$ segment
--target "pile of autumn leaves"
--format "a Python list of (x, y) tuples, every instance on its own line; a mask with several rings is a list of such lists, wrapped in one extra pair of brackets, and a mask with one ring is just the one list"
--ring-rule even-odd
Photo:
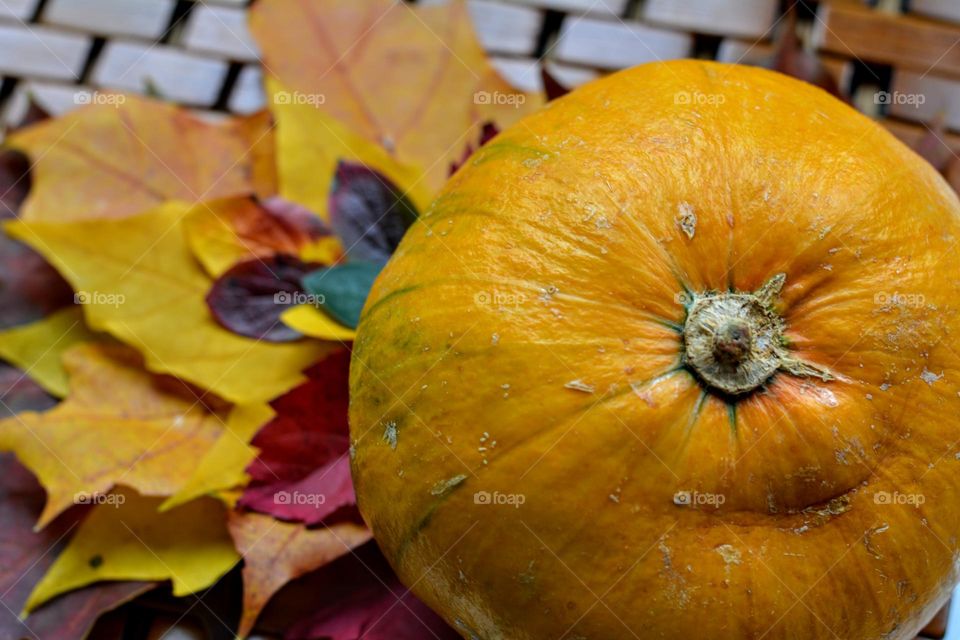
[[(111, 96), (56, 120), (34, 111), (36, 122), (10, 134), (0, 155), (0, 189), (6, 222), (0, 242), (0, 355), (3, 359), (0, 452), (0, 638), (81, 638), (100, 614), (151, 590), (169, 588), (175, 597), (202, 592), (242, 565), (243, 614), (221, 622), (244, 636), (254, 629), (262, 610), (285, 585), (307, 595), (307, 604), (260, 627), (293, 638), (394, 638), (457, 637), (397, 583), (358, 516), (350, 478), (347, 409), (348, 346), (370, 283), (409, 225), (448, 175), (497, 126), (509, 125), (541, 100), (508, 87), (491, 69), (473, 33), (462, 2), (416, 9), (387, 0), (259, 0), (252, 12), (252, 29), (262, 52), (270, 109), (252, 116), (212, 122), (170, 105), (134, 96)], [(512, 99), (477, 100), (483, 93)]]

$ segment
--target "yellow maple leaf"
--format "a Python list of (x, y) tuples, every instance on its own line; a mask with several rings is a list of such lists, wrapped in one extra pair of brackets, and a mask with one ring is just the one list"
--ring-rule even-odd
[(216, 495), (220, 492), (245, 484), (249, 479), (244, 469), (256, 458), (257, 449), (248, 444), (250, 439), (276, 414), (268, 404), (235, 405), (227, 418), (224, 430), (177, 493), (166, 500), (160, 507), (161, 511), (165, 511), (204, 495)]
[[(283, 100), (322, 108), (367, 139), (394, 151), (399, 161), (421, 167), (427, 171), (429, 185), (435, 189), (444, 183), (451, 161), (458, 160), (469, 143), (476, 143), (482, 123), (489, 120), (504, 128), (541, 104), (541, 97), (519, 92), (502, 79), (491, 65), (474, 32), (465, 2), (454, 0), (438, 6), (415, 6), (391, 0), (325, 0), (321, 2), (291, 2), (287, 0), (261, 0), (251, 9), (251, 31), (260, 46), (266, 67), (290, 89)], [(276, 93), (270, 107), (276, 114)]]
[(225, 526), (225, 512), (223, 506), (211, 499), (197, 500), (165, 513), (158, 513), (159, 499), (140, 496), (126, 488), (104, 497), (104, 503), (97, 505), (76, 529), (68, 545), (33, 590), (24, 608), (28, 612), (58, 595), (92, 583), (107, 580), (171, 580), (174, 596), (183, 596), (208, 587), (234, 566), (239, 558)]
[(8, 144), (25, 152), (33, 160), (32, 189), (20, 212), (21, 219), (53, 221), (127, 217), (174, 199), (193, 202), (240, 194), (271, 194), (275, 188), (275, 172), (272, 161), (273, 150), (272, 125), (266, 113), (215, 124), (200, 119), (185, 108), (137, 96), (113, 94), (114, 102), (88, 106), (59, 118), (47, 120), (10, 135)]
[(7, 233), (29, 244), (55, 266), (86, 302), (83, 306), (88, 325), (95, 330), (104, 331), (141, 351), (150, 370), (171, 374), (211, 391), (230, 402), (241, 404), (268, 401), (304, 381), (301, 371), (331, 349), (331, 345), (309, 340), (277, 345), (237, 335), (219, 326), (211, 317), (204, 299), (213, 281), (200, 268), (187, 246), (181, 222), (190, 205), (170, 202), (148, 213), (119, 220), (96, 220), (61, 223), (14, 221), (6, 224)]
[(16, 366), (52, 395), (61, 398), (67, 395), (68, 389), (67, 374), (61, 359), (64, 352), (76, 344), (105, 338), (88, 329), (84, 323), (82, 310), (75, 305), (60, 310), (41, 320), (0, 332), (0, 358)]
[(420, 211), (424, 211), (433, 194), (423, 178), (422, 170), (399, 163), (380, 147), (364, 139), (322, 111), (308, 104), (278, 99), (278, 95), (291, 94), (274, 79), (267, 77), (266, 82), (269, 93), (273, 96), (271, 110), (276, 120), (276, 145), (279, 191), (281, 196), (306, 207), (328, 220), (328, 200), (338, 164), (341, 160), (358, 162), (378, 171), (398, 186)]
[(243, 556), (244, 608), (238, 632), (239, 638), (248, 635), (260, 612), (274, 594), (289, 581), (325, 565), (371, 539), (372, 535), (366, 527), (349, 522), (338, 523), (316, 529), (309, 529), (301, 523), (286, 523), (262, 514), (230, 512), (227, 526), (238, 550)]
[(10, 450), (39, 480), (47, 492), (47, 502), (37, 524), (39, 529), (73, 504), (92, 502), (118, 484), (133, 487), (145, 495), (168, 496), (178, 491), (223, 431), (222, 419), (210, 411), (181, 383), (165, 388), (157, 377), (143, 370), (139, 355), (123, 345), (83, 344), (68, 350), (62, 358), (70, 379), (70, 394), (63, 403), (43, 413), (23, 412), (0, 422), (0, 450)]

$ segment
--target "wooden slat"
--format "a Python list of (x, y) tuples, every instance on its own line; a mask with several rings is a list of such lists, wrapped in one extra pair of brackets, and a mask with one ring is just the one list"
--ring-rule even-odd
[(675, 0), (647, 0), (643, 10), (643, 19), (652, 24), (699, 33), (754, 38), (768, 38), (779, 13), (779, 0), (698, 0), (694, 2), (682, 2)]
[(232, 112), (246, 114), (256, 111), (266, 106), (266, 99), (263, 87), (263, 80), (261, 68), (257, 65), (247, 65), (240, 72), (228, 101), (228, 107)]
[(4, 0), (0, 5), (0, 20), (10, 20), (20, 22), (28, 20), (32, 15), (40, 0)]
[(193, 105), (206, 106), (213, 104), (218, 96), (227, 72), (227, 63), (191, 54), (167, 46), (115, 41), (108, 43), (97, 62), (93, 71), (93, 83), (98, 86), (143, 92), (152, 84), (161, 95), (167, 99)]
[(960, 3), (955, 0), (911, 0), (910, 6), (910, 10), (915, 13), (939, 19), (960, 23)]
[(35, 77), (66, 80), (76, 80), (79, 76), (92, 42), (90, 38), (78, 34), (61, 32), (47, 27), (9, 23), (0, 26), (0, 73), (20, 77)]
[(626, 10), (628, 0), (509, 0), (510, 2), (527, 6), (557, 10), (577, 16), (586, 14), (591, 15), (611, 15), (622, 16)]
[(31, 80), (18, 82), (13, 94), (6, 104), (3, 117), (3, 124), (10, 127), (16, 127), (20, 125), (29, 108), (29, 104), (31, 100), (52, 116), (59, 116), (90, 103), (92, 92), (91, 88), (74, 85)]
[(208, 53), (243, 62), (255, 62), (259, 60), (258, 49), (247, 27), (247, 14), (245, 10), (238, 8), (198, 5), (190, 14), (181, 42), (187, 49), (203, 53)]
[(642, 24), (584, 18), (565, 21), (558, 43), (553, 50), (553, 55), (557, 60), (608, 69), (627, 67), (643, 63), (687, 57), (693, 52), (693, 37), (689, 34), (651, 27)]
[(494, 67), (504, 79), (517, 89), (530, 92), (541, 92), (543, 88), (540, 72), (540, 62), (532, 58), (505, 58), (493, 57), (490, 61)]
[(888, 103), (887, 110), (888, 114), (899, 118), (922, 122), (931, 122), (941, 113), (944, 118), (944, 123), (949, 129), (960, 130), (960, 80), (935, 76), (931, 74), (925, 75), (909, 71), (895, 70), (891, 78), (890, 91), (883, 96)]
[(543, 21), (543, 13), (538, 10), (483, 0), (471, 0), (468, 4), (469, 11), (480, 40), (486, 50), (497, 53), (529, 55), (534, 52)]
[(45, 23), (73, 28), (99, 35), (126, 35), (147, 38), (158, 38), (166, 29), (174, 9), (175, 0), (84, 0), (80, 2), (73, 0), (50, 0), (44, 8), (41, 18)]
[(873, 62), (893, 65), (923, 72), (930, 70), (960, 77), (960, 28), (907, 15), (892, 15), (850, 3), (834, 1), (822, 4), (819, 10), (812, 41), (823, 50), (846, 57), (854, 57)]
[[(911, 123), (890, 118), (882, 121), (880, 123), (905, 144), (911, 148), (915, 148), (918, 142), (924, 138), (930, 132), (927, 128), (920, 124)], [(944, 133), (939, 136), (944, 144), (957, 155), (960, 155), (960, 136), (949, 133)]]

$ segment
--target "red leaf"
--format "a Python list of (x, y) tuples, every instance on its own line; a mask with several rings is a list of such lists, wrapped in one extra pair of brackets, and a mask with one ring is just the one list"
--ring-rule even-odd
[(314, 603), (320, 603), (320, 607), (290, 628), (284, 636), (289, 640), (427, 640), (459, 640), (461, 636), (452, 629), (436, 614), (420, 601), (400, 583), (374, 544), (368, 544), (354, 554), (339, 559), (316, 572), (310, 582), (313, 589)]
[(216, 280), (206, 297), (206, 302), (215, 320), (223, 327), (240, 335), (272, 342), (286, 342), (299, 339), (303, 335), (280, 322), (280, 315), (287, 309), (300, 303), (300, 298), (303, 293), (300, 281), (303, 276), (322, 265), (305, 263), (294, 257), (278, 255), (273, 257), (257, 258), (237, 264)]
[(23, 622), (15, 614), (21, 611), (29, 593), (51, 565), (69, 538), (69, 534), (82, 514), (82, 510), (72, 510), (40, 532), (33, 532), (33, 526), (43, 507), (46, 495), (34, 477), (9, 454), (0, 454), (0, 522), (4, 523), (0, 552), (0, 638), (7, 639), (24, 637), (39, 640), (67, 640), (83, 638), (100, 615), (154, 587), (155, 583), (139, 582), (114, 582), (97, 584), (63, 595), (37, 610)]
[(271, 403), (277, 415), (254, 437), (252, 444), (260, 450), (260, 454), (247, 470), (252, 479), (239, 502), (241, 506), (285, 520), (292, 520), (313, 524), (323, 521), (340, 509), (355, 504), (347, 454), (349, 447), (349, 435), (347, 418), (350, 351), (340, 350), (329, 356), (306, 372), (309, 380)]

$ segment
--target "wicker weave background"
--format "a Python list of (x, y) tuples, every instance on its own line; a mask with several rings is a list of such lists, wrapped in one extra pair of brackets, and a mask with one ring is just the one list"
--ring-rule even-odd
[[(783, 13), (789, 4), (798, 4), (799, 30), (804, 47), (820, 59), (839, 86), (859, 109), (877, 118), (911, 145), (929, 132), (927, 124), (940, 117), (950, 131), (960, 132), (960, 0), (730, 0), (467, 0), (481, 39), (504, 76), (522, 89), (540, 88), (539, 64), (542, 60), (561, 82), (570, 87), (616, 69), (659, 59), (691, 57), (770, 65), (774, 51), (773, 40), (786, 24)], [(91, 92), (101, 88), (153, 93), (208, 113), (248, 113), (264, 106), (257, 50), (246, 28), (247, 0), (0, 0), (0, 125), (13, 128), (25, 117), (30, 99), (56, 116), (89, 102)], [(960, 153), (960, 135), (940, 134), (944, 153)], [(943, 615), (925, 632), (928, 637), (943, 637), (945, 621)]]
[[(876, 0), (871, 4), (846, 0), (468, 0), (480, 36), (502, 73), (518, 86), (529, 89), (539, 87), (538, 60), (543, 59), (562, 82), (573, 86), (608, 71), (652, 60), (689, 56), (760, 64), (771, 59), (772, 40), (784, 24), (782, 13), (787, 4), (798, 3), (804, 45), (819, 57), (861, 110), (886, 119), (892, 129), (909, 142), (926, 133), (922, 124), (941, 114), (950, 129), (960, 130), (960, 0)], [(28, 96), (55, 115), (84, 104), (90, 90), (102, 87), (135, 91), (151, 90), (168, 99), (204, 110), (245, 113), (264, 106), (256, 48), (246, 28), (247, 0), (0, 0), (0, 123), (13, 127), (24, 117)], [(960, 149), (959, 140), (944, 135), (949, 146)]]

